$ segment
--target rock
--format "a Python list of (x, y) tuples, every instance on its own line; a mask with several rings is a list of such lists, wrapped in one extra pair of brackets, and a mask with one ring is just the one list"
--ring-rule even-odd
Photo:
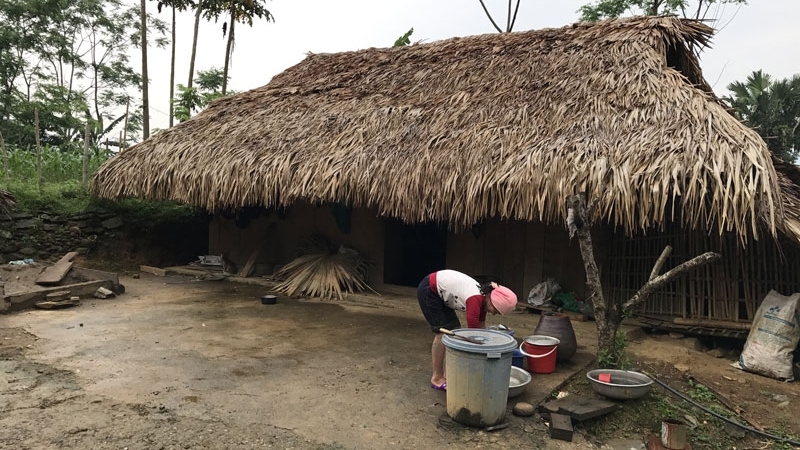
[(674, 366), (676, 370), (677, 370), (684, 373), (689, 371), (689, 366), (684, 364), (675, 364)]
[(686, 336), (683, 334), (674, 332), (670, 332), (668, 336), (674, 339), (682, 339)]
[(103, 287), (99, 287), (95, 293), (92, 295), (96, 298), (103, 299), (115, 297), (115, 296), (114, 292), (108, 289)]
[(25, 247), (21, 249), (20, 248), (19, 253), (25, 256), (31, 256), (36, 254), (37, 252), (36, 248), (30, 247)]
[(731, 424), (727, 422), (724, 423), (724, 428), (727, 434), (732, 437), (739, 439), (744, 438), (746, 434), (745, 430), (740, 427)]
[(15, 228), (18, 229), (28, 229), (35, 228), (37, 225), (37, 220), (35, 219), (23, 219), (15, 222)]
[(694, 416), (687, 414), (684, 417), (687, 423), (691, 429), (692, 429), (696, 428), (699, 424), (699, 422)]
[(711, 356), (718, 358), (722, 358), (725, 356), (723, 352), (720, 349), (716, 348), (708, 351), (707, 354), (709, 354)]
[(788, 396), (783, 394), (776, 394), (772, 396), (772, 400), (776, 402), (780, 403), (788, 401)]
[(121, 218), (117, 216), (116, 216), (105, 220), (101, 222), (101, 224), (104, 228), (109, 229), (113, 229), (118, 228), (123, 225), (121, 224), (123, 223)]
[(513, 414), (519, 416), (523, 417), (527, 417), (533, 415), (535, 411), (535, 407), (531, 404), (526, 402), (517, 402), (514, 406), (512, 410)]
[(30, 214), (25, 212), (12, 212), (10, 215), (13, 220), (14, 220), (26, 219), (34, 217)]
[(624, 439), (611, 439), (605, 444), (604, 448), (608, 448), (614, 450), (642, 450), (646, 448), (644, 442), (640, 440)]
[(9, 231), (5, 230), (0, 230), (0, 237), (2, 237), (4, 239), (12, 239), (14, 234)]
[(781, 408), (783, 409), (788, 407), (790, 402), (789, 401), (785, 401), (780, 403), (776, 406), (779, 408)]

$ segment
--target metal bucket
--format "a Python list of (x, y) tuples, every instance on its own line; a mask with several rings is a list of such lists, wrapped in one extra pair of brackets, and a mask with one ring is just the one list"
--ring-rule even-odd
[(662, 445), (668, 449), (675, 450), (682, 450), (685, 448), (687, 441), (687, 427), (682, 421), (675, 419), (663, 419), (662, 424), (661, 441)]

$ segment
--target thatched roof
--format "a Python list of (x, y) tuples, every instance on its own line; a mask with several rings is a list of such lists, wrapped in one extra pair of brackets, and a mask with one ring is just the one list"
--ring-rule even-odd
[[(373, 49), (333, 54), (314, 54), (274, 78), (268, 85), (216, 101), (198, 116), (127, 150), (104, 164), (93, 178), (93, 192), (107, 198), (170, 199), (197, 205), (212, 211), (253, 205), (284, 206), (299, 200), (318, 202), (342, 200), (411, 222), (442, 221), (461, 229), (488, 217), (564, 223), (566, 196), (582, 189), (595, 201), (595, 218), (633, 232), (677, 219), (687, 226), (715, 232), (734, 231), (743, 238), (786, 228), (782, 187), (766, 146), (756, 133), (743, 126), (721, 106), (702, 77), (694, 51), (707, 45), (713, 30), (699, 21), (651, 17), (578, 24), (558, 29), (474, 36), (400, 48)], [(799, 221), (793, 225), (794, 238), (800, 236)]]

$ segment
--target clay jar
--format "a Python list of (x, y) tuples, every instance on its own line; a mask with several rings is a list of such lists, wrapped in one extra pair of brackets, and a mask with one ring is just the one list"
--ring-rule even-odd
[(561, 362), (568, 361), (575, 353), (577, 349), (576, 337), (569, 316), (563, 313), (549, 312), (542, 312), (541, 317), (534, 332), (535, 335), (541, 335), (553, 337), (560, 340), (557, 351), (557, 361)]

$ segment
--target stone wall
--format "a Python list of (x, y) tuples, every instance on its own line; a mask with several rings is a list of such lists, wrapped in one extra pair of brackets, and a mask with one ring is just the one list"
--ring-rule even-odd
[(46, 213), (13, 212), (8, 215), (0, 215), (0, 265), (10, 261), (30, 258), (36, 261), (57, 259), (67, 252), (76, 251), (82, 254), (86, 254), (96, 247), (101, 239), (115, 239), (121, 231), (123, 220), (114, 214), (99, 210), (91, 210), (68, 216), (63, 216)]

